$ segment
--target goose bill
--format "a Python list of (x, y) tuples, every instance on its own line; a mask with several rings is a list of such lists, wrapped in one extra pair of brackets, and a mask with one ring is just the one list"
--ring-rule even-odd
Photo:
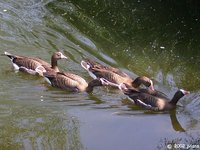
[(61, 53), (60, 52), (61, 56), (61, 59), (69, 59)]
[(190, 92), (182, 89), (179, 90), (185, 95), (190, 94)]

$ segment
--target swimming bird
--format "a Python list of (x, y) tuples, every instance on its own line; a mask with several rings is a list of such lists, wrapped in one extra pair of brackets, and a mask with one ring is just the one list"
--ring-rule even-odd
[(129, 98), (133, 100), (134, 103), (147, 109), (153, 110), (156, 111), (171, 110), (175, 108), (178, 101), (181, 98), (185, 95), (189, 94), (191, 92), (181, 89), (180, 89), (176, 92), (171, 100), (168, 98), (164, 97), (154, 96), (148, 93), (145, 93), (137, 89), (131, 88), (126, 88), (128, 87), (124, 84), (120, 84), (119, 87), (119, 89), (123, 91), (123, 93), (129, 97)]
[(109, 85), (113, 86), (118, 87), (119, 84), (124, 83), (129, 84), (127, 85), (131, 86), (135, 88), (137, 88), (142, 84), (143, 84), (148, 87), (152, 90), (154, 90), (154, 88), (152, 80), (147, 77), (144, 76), (138, 77), (134, 80), (125, 73), (118, 69), (110, 66), (105, 66), (98, 63), (89, 59), (88, 59), (81, 61), (81, 66), (88, 71), (89, 75), (93, 78), (95, 79), (98, 78), (102, 78), (106, 79), (109, 83)]
[(1, 55), (7, 56), (9, 57), (12, 63), (14, 70), (18, 70), (23, 72), (27, 72), (27, 73), (35, 75), (38, 74), (41, 76), (43, 76), (43, 73), (47, 71), (47, 70), (51, 70), (56, 72), (60, 71), (59, 70), (57, 66), (57, 61), (60, 59), (66, 59), (68, 58), (61, 53), (62, 52), (56, 51), (58, 52), (54, 52), (51, 59), (51, 65), (45, 61), (39, 58), (34, 57), (22, 56), (14, 55), (7, 52), (3, 52), (5, 53)]
[(57, 88), (63, 89), (67, 91), (76, 92), (81, 92), (85, 91), (88, 92), (92, 92), (94, 87), (97, 86), (102, 86), (104, 84), (104, 80), (100, 78), (101, 79), (95, 79), (88, 83), (83, 78), (78, 75), (72, 73), (64, 72), (46, 72), (45, 71), (44, 76), (46, 80), (46, 81), (54, 87), (59, 87)]

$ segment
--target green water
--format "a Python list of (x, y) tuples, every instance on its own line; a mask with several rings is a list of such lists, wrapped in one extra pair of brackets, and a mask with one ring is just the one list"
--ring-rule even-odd
[(174, 111), (163, 113), (153, 113), (131, 105), (128, 99), (116, 89), (100, 87), (95, 88), (92, 94), (82, 93), (70, 93), (51, 87), (41, 78), (13, 71), (8, 58), (1, 56), (0, 83), (0, 149), (65, 149), (69, 150), (80, 149), (96, 150), (109, 149), (119, 150), (124, 149), (128, 150), (137, 149), (167, 149), (167, 145), (173, 143), (182, 145), (186, 148), (191, 145), (200, 147), (199, 137), (200, 121), (200, 80), (199, 76), (200, 54), (200, 32), (199, 2), (182, 1), (172, 2), (159, 0), (153, 1), (111, 0), (98, 1), (92, 0), (19, 0), (0, 1), (0, 53), (7, 51), (15, 54), (39, 57), (49, 61), (53, 52), (59, 48), (70, 60), (59, 60), (59, 65), (62, 70), (76, 73), (88, 80), (92, 80), (85, 70), (81, 68), (80, 61), (85, 58), (91, 58), (101, 63), (119, 68), (133, 77), (145, 75), (153, 79), (156, 88), (171, 97), (179, 87), (191, 91), (190, 95), (180, 100), (178, 108)]

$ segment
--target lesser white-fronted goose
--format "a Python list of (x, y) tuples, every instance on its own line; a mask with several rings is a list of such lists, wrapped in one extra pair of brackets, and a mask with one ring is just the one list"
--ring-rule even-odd
[(7, 52), (3, 52), (5, 53), (1, 55), (7, 56), (9, 57), (12, 63), (14, 69), (17, 70), (29, 73), (34, 75), (39, 74), (41, 76), (43, 76), (43, 73), (47, 71), (48, 70), (52, 70), (58, 72), (59, 70), (57, 66), (57, 60), (62, 59), (67, 59), (67, 57), (62, 54), (63, 53), (56, 51), (58, 52), (54, 52), (51, 59), (51, 65), (45, 61), (39, 58), (24, 56), (20, 56), (11, 54)]
[(176, 92), (171, 100), (165, 97), (160, 97), (151, 95), (147, 93), (143, 93), (143, 92), (137, 89), (131, 88), (127, 88), (125, 84), (120, 84), (119, 87), (119, 89), (123, 91), (123, 93), (133, 100), (135, 104), (139, 105), (147, 109), (150, 109), (156, 111), (170, 110), (176, 107), (176, 105), (179, 99), (183, 97), (183, 96), (188, 94), (191, 92), (181, 89), (180, 89)]
[(98, 78), (103, 78), (110, 82), (110, 83), (114, 83), (109, 85), (113, 86), (118, 85), (122, 83), (125, 83), (129, 85), (130, 86), (134, 86), (132, 87), (137, 88), (142, 84), (143, 84), (148, 87), (152, 90), (154, 90), (153, 82), (149, 78), (144, 76), (140, 77), (138, 77), (134, 80), (125, 73), (120, 70), (119, 69), (108, 66), (106, 66), (99, 64), (94, 61), (87, 59), (88, 60), (81, 61), (81, 66), (85, 69), (87, 70), (91, 77), (95, 79)]
[(163, 98), (168, 99), (167, 95), (162, 92), (156, 90), (152, 90), (148, 88), (149, 89), (141, 88), (135, 88), (131, 86), (127, 85), (129, 84), (124, 83), (118, 84), (120, 85), (111, 82), (103, 78), (101, 78), (101, 79), (103, 83), (103, 85), (111, 86), (116, 87), (120, 89), (122, 89), (121, 86), (122, 88), (122, 84), (124, 88), (128, 90), (132, 90), (137, 91), (142, 93), (146, 93), (151, 95), (154, 96), (161, 98)]
[(75, 74), (64, 72), (47, 72), (43, 74), (48, 83), (50, 83), (53, 87), (57, 87), (68, 91), (77, 92), (81, 92), (85, 91), (88, 92), (92, 92), (94, 87), (97, 86), (102, 86), (104, 82), (103, 81), (102, 79), (95, 79), (88, 83), (81, 77)]
[[(162, 92), (156, 90), (152, 90), (148, 88), (149, 89), (143, 88), (135, 88), (131, 86), (127, 85), (129, 84), (124, 83), (123, 84), (117, 85), (114, 84), (113, 86), (117, 86), (120, 90), (120, 87), (123, 87), (127, 90), (132, 91), (130, 90), (137, 91), (138, 91), (142, 93), (146, 93), (153, 96), (161, 98), (168, 99), (168, 96)], [(104, 81), (106, 83), (109, 85), (109, 84), (113, 84), (112, 83)]]
[(58, 51), (54, 52), (51, 58), (51, 64), (50, 64), (47, 62), (39, 58), (33, 57), (28, 57), (35, 60), (42, 64), (45, 68), (47, 70), (49, 68), (53, 69), (53, 71), (58, 72), (59, 72), (59, 67), (58, 69), (57, 61), (61, 59), (69, 59), (63, 54), (61, 53), (63, 52)]

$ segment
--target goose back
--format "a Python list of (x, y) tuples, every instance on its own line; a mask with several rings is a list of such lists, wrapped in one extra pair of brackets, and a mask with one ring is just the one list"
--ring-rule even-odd
[(47, 72), (43, 74), (45, 75), (44, 76), (48, 83), (49, 83), (53, 86), (56, 87), (69, 91), (77, 92), (81, 92), (85, 91), (88, 92), (92, 92), (94, 87), (97, 86), (102, 86), (103, 84), (103, 82), (101, 78), (99, 79), (95, 79), (91, 81), (88, 83), (81, 77), (75, 74), (63, 72), (57, 72), (59, 73), (53, 72)]
[(21, 56), (13, 55), (7, 52), (6, 52), (3, 54), (1, 55), (7, 56), (9, 57), (12, 63), (14, 69), (17, 70), (18, 70), (29, 73), (30, 74), (36, 75), (37, 74), (42, 75), (43, 73), (44, 71), (45, 73), (45, 68), (38, 62), (34, 60), (24, 56)]
[(34, 60), (42, 64), (43, 66), (51, 68), (52, 67), (50, 63), (49, 65), (49, 63), (45, 61), (40, 58), (33, 57), (29, 57), (29, 58)]
[(151, 86), (152, 89), (154, 89), (153, 86), (153, 82), (148, 78), (144, 76), (143, 77), (139, 77), (134, 80), (125, 73), (120, 70), (119, 69), (108, 66), (105, 66), (97, 63), (89, 59), (87, 59), (81, 62), (81, 66), (88, 71), (91, 77), (96, 78), (103, 78), (115, 84), (118, 84), (125, 83), (136, 88), (143, 84), (146, 86)]
[(44, 73), (44, 75), (48, 82), (51, 83), (52, 86), (60, 88), (68, 91), (72, 91), (76, 92), (83, 91), (87, 88), (88, 84), (87, 83), (84, 79), (77, 75), (69, 73), (55, 72), (53, 73), (52, 71), (51, 73), (47, 72), (48, 73)]
[(103, 70), (109, 70), (109, 71), (119, 75), (120, 76), (125, 77), (129, 77), (127, 74), (116, 68), (110, 66), (106, 66), (98, 63), (92, 60), (88, 59), (85, 60), (81, 62), (82, 67), (89, 71), (93, 72), (98, 71), (96, 72)]
[(137, 89), (131, 88), (126, 88), (128, 87), (124, 84), (121, 84), (119, 87), (123, 92), (126, 95), (130, 98), (135, 102), (135, 104), (142, 106), (148, 109), (157, 110), (161, 111), (162, 110), (170, 110), (176, 107), (176, 104), (180, 98), (182, 98), (184, 95), (189, 94), (189, 91), (186, 91), (181, 89), (177, 91), (174, 95), (174, 96), (171, 100), (163, 95), (154, 95), (155, 93), (155, 91), (150, 91), (150, 92), (146, 90)]
[(43, 76), (43, 73), (47, 71), (54, 71), (58, 72), (59, 70), (57, 66), (57, 60), (65, 58), (66, 59), (68, 58), (65, 56), (60, 52), (55, 52), (52, 56), (52, 60), (51, 65), (45, 61), (39, 58), (23, 56), (14, 55), (7, 52), (3, 52), (5, 53), (1, 55), (3, 55), (9, 57), (12, 63), (14, 69), (29, 73), (34, 75), (38, 74), (42, 76)]
[(47, 62), (39, 58), (33, 57), (29, 57), (32, 59), (36, 61), (37, 61), (42, 64), (45, 69), (49, 71), (52, 70), (56, 72), (59, 72), (59, 69), (57, 65), (57, 61), (60, 59), (69, 59), (59, 51), (55, 51), (57, 52), (54, 52), (51, 58), (51, 64), (50, 64)]

